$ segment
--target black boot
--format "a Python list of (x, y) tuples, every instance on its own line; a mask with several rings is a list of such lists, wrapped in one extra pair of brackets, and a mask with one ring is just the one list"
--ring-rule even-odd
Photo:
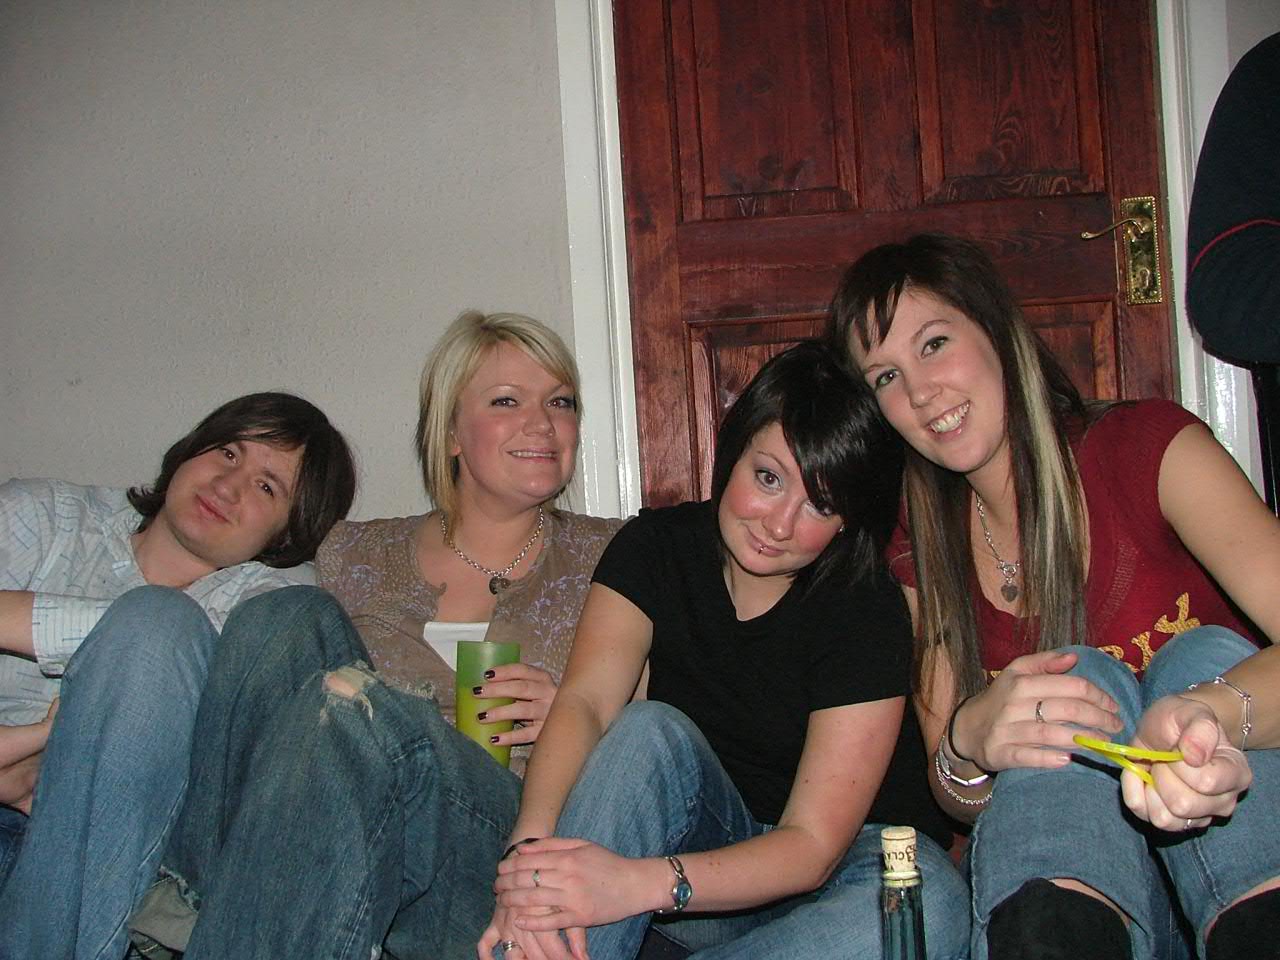
[(1128, 932), (1119, 914), (1097, 899), (1076, 891), (1062, 888), (1045, 879), (1035, 879), (1028, 882), (993, 910), (986, 934), (991, 960), (1131, 960), (1131, 950)]
[(1242, 958), (1261, 960), (1280, 957), (1280, 889), (1274, 889), (1245, 900), (1222, 913), (1212, 928), (1206, 942), (1206, 960), (1236, 960)]

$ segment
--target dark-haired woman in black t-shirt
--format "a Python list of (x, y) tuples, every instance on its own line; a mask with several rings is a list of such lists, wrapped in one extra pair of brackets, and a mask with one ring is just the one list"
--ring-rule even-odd
[[(565, 677), (530, 763), (511, 849), (498, 869), (498, 909), (478, 948), (483, 959), (499, 948), (514, 958), (634, 958), (653, 913), (666, 913), (658, 929), (702, 958), (878, 956), (879, 823), (909, 823), (919, 830), (930, 958), (962, 957), (968, 941), (968, 889), (939, 844), (947, 835), (923, 777), (923, 746), (912, 713), (905, 710), (912, 637), (903, 597), (878, 560), (895, 519), (901, 463), (871, 400), (820, 345), (803, 343), (768, 363), (730, 411), (720, 432), (710, 502), (644, 511), (618, 534), (597, 568)], [(647, 701), (628, 704), (647, 672)]]

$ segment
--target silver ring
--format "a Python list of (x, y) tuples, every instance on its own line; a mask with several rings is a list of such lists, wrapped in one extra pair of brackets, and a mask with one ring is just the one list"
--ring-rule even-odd
[(1193, 829), (1193, 822), (1192, 818), (1187, 818), (1185, 821), (1185, 829), (1189, 830)]
[(532, 874), (532, 881), (535, 888), (540, 886), (540, 870), (535, 868)]
[(1045, 718), (1042, 711), (1043, 700), (1039, 700), (1036, 705), (1034, 713), (1036, 721), (1042, 724), (1046, 722)]
[(520, 947), (519, 943), (513, 940), (504, 940), (500, 942), (501, 948), (505, 951), (509, 951)]

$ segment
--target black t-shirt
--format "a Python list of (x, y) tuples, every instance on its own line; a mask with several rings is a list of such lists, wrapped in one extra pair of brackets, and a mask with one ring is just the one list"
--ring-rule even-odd
[[(810, 714), (817, 710), (908, 694), (912, 633), (902, 592), (887, 575), (851, 584), (828, 581), (802, 599), (793, 587), (766, 614), (740, 622), (724, 580), (716, 514), (709, 501), (643, 511), (614, 536), (592, 578), (632, 601), (653, 623), (648, 698), (678, 707), (701, 729), (753, 815), (760, 823), (777, 824), (787, 801), (803, 749)], [(946, 844), (950, 833), (928, 790), (926, 761), (918, 725), (909, 704), (894, 756), (867, 821), (911, 825)]]

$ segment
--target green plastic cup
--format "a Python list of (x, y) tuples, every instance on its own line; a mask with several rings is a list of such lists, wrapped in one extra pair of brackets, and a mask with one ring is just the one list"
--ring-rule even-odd
[(485, 683), (484, 672), (495, 667), (520, 661), (520, 645), (514, 642), (500, 643), (485, 641), (458, 641), (457, 648), (456, 692), (456, 727), (458, 731), (473, 740), (504, 766), (510, 766), (510, 745), (494, 745), (488, 741), (491, 736), (513, 730), (514, 722), (480, 723), (477, 718), (478, 713), (513, 703), (511, 698), (479, 698), (473, 694), (472, 689)]

